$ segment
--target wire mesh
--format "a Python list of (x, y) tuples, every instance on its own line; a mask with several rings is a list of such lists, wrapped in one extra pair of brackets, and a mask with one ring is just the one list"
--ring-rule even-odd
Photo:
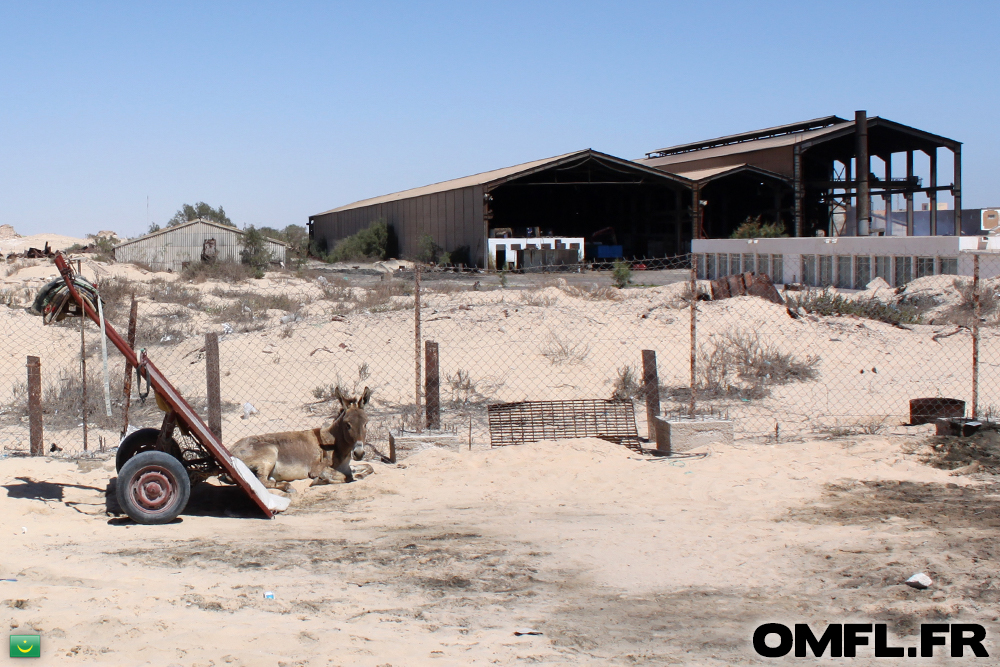
[[(619, 399), (644, 402), (642, 350), (655, 350), (661, 410), (665, 414), (689, 414), (693, 396), (696, 413), (729, 416), (739, 437), (775, 438), (822, 433), (873, 432), (911, 421), (912, 399), (950, 399), (939, 406), (982, 418), (995, 418), (1000, 402), (999, 254), (964, 252), (954, 259), (901, 255), (840, 258), (696, 255), (516, 272), (487, 273), (425, 268), (421, 288), (421, 340), (439, 343), (441, 430), (488, 442), (487, 405), (499, 403)], [(265, 280), (186, 282), (173, 275), (143, 274), (128, 267), (87, 262), (83, 273), (101, 289), (109, 322), (124, 334), (132, 292), (139, 301), (137, 342), (201, 415), (207, 410), (205, 332), (219, 333), (223, 443), (260, 433), (315, 428), (331, 418), (335, 411), (334, 389), (356, 396), (371, 386), (369, 440), (383, 452), (389, 434), (425, 429), (415, 390), (414, 271), (333, 271), (325, 267), (267, 275)], [(26, 452), (29, 440), (26, 357), (40, 356), (45, 450), (81, 451), (84, 404), (81, 379), (79, 319), (46, 326), (25, 311), (38, 288), (57, 275), (49, 260), (23, 260), (7, 267), (0, 316), (6, 340), (0, 366), (0, 446), (5, 453)], [(117, 444), (122, 430), (124, 358), (108, 347), (112, 417), (106, 417), (98, 327), (86, 323), (87, 386), (86, 409), (90, 449)], [(710, 280), (745, 272), (788, 275), (790, 263), (813, 284), (777, 284), (779, 300), (739, 295), (713, 300)], [(132, 427), (158, 427), (162, 416), (151, 399), (140, 404), (133, 381), (130, 414)], [(649, 436), (645, 418), (638, 419), (638, 435)], [(697, 270), (696, 293), (690, 291), (692, 266)], [(696, 327), (691, 327), (692, 300), (696, 309)], [(696, 364), (692, 381), (692, 342)]]

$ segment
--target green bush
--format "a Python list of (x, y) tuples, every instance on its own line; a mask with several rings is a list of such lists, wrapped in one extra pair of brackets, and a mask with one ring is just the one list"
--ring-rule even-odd
[(386, 249), (388, 242), (388, 227), (384, 220), (377, 220), (368, 227), (338, 242), (334, 249), (327, 256), (327, 261), (331, 262), (346, 261), (379, 260), (386, 258)]
[(736, 239), (769, 238), (780, 238), (787, 237), (786, 229), (783, 223), (778, 222), (776, 223), (762, 222), (761, 216), (757, 216), (753, 218), (748, 217), (732, 234), (731, 238)]
[(614, 262), (613, 266), (612, 275), (613, 281), (616, 287), (623, 289), (631, 283), (632, 271), (629, 262), (619, 259)]
[(263, 233), (251, 225), (246, 229), (243, 240), (244, 248), (242, 252), (242, 262), (250, 266), (254, 273), (255, 278), (263, 278), (271, 259), (271, 255), (266, 246), (267, 242)]
[(424, 263), (430, 263), (451, 264), (451, 253), (444, 251), (443, 247), (437, 244), (431, 235), (425, 233), (419, 239), (418, 244), (417, 261)]
[(895, 325), (904, 324), (918, 324), (922, 323), (921, 308), (913, 304), (884, 302), (874, 298), (865, 298), (849, 299), (828, 289), (818, 290), (807, 290), (799, 296), (787, 295), (787, 305), (790, 310), (794, 311), (800, 308), (806, 312), (824, 316), (841, 315), (850, 315), (884, 322)]

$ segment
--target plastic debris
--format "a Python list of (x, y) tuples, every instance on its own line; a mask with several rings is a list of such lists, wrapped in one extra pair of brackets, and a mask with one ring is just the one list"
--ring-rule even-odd
[(242, 419), (248, 419), (252, 415), (260, 413), (250, 402), (245, 402), (242, 407), (244, 413)]
[(223, 334), (229, 334), (233, 333), (233, 327), (228, 323), (224, 323), (222, 324)]
[(264, 599), (273, 600), (274, 598), (274, 593), (271, 591), (266, 591), (264, 594)]
[(929, 576), (922, 572), (913, 575), (904, 582), (906, 585), (919, 590), (927, 589), (933, 584), (933, 580)]
[(514, 636), (531, 635), (540, 635), (544, 634), (540, 631), (532, 629), (520, 629), (513, 632)]

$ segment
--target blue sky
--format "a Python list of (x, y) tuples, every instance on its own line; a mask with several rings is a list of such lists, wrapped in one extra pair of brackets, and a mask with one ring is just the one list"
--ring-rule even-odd
[(831, 114), (849, 117), (856, 108), (963, 141), (964, 206), (1000, 205), (1000, 178), (992, 164), (1000, 153), (997, 30), (1000, 2), (799, 2), (508, 2), (498, 3), (8, 2), (0, 5), (0, 220), (25, 235), (44, 231), (76, 235), (108, 229), (135, 236), (147, 228), (147, 196), (151, 221), (163, 223), (184, 203), (222, 205), (237, 224), (271, 225), (304, 224), (309, 215), (359, 199), (588, 147), (631, 159), (663, 146)]

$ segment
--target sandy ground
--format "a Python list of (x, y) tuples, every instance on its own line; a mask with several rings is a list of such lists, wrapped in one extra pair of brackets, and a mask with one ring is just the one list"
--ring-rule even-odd
[[(599, 440), (579, 440), (495, 449), (424, 448), (395, 466), (376, 463), (376, 474), (353, 484), (299, 489), (288, 512), (271, 521), (252, 518), (234, 489), (202, 485), (182, 519), (167, 526), (140, 526), (114, 516), (114, 463), (95, 460), (0, 458), (0, 532), (5, 538), (0, 563), (0, 583), (0, 613), (13, 632), (42, 633), (44, 664), (209, 665), (617, 665), (804, 663), (801, 659), (765, 660), (754, 656), (749, 637), (760, 622), (887, 622), (894, 645), (916, 645), (919, 622), (977, 622), (987, 625), (990, 655), (997, 655), (1000, 550), (995, 539), (1000, 513), (996, 486), (924, 466), (912, 453), (914, 438), (862, 437), (850, 439), (706, 448), (707, 458), (656, 461)], [(926, 592), (905, 587), (901, 581), (921, 570), (936, 581)], [(862, 650), (850, 665), (893, 664)], [(534, 629), (541, 635), (514, 636), (518, 629)]]

